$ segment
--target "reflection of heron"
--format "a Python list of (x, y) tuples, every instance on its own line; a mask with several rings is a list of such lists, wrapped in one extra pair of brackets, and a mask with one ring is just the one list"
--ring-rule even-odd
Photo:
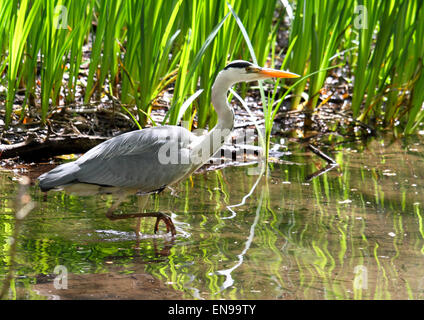
[[(41, 191), (62, 187), (71, 191), (75, 190), (93, 193), (118, 193), (122, 195), (139, 192), (148, 194), (161, 191), (165, 188), (187, 177), (205, 162), (222, 146), (234, 125), (234, 114), (227, 102), (227, 91), (235, 84), (239, 82), (249, 82), (273, 77), (286, 78), (295, 78), (300, 76), (289, 72), (260, 67), (245, 61), (238, 60), (230, 63), (219, 73), (212, 88), (212, 102), (219, 118), (217, 124), (210, 132), (202, 136), (197, 136), (183, 127), (175, 126), (160, 126), (126, 133), (104, 142), (91, 149), (76, 161), (61, 165), (39, 177)], [(134, 217), (153, 216), (157, 217), (155, 232), (161, 219), (165, 221), (168, 230), (175, 234), (175, 229), (170, 218), (160, 213), (148, 213), (128, 215), (117, 215), (112, 213), (123, 199), (121, 198), (108, 211), (106, 215), (112, 219), (130, 216)]]

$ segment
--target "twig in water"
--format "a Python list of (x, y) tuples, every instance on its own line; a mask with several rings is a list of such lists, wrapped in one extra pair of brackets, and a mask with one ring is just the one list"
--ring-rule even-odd
[(336, 161), (327, 155), (317, 148), (313, 146), (310, 144), (308, 144), (308, 148), (314, 153), (326, 161), (327, 161), (328, 164), (338, 165)]
[(338, 166), (338, 163), (333, 159), (327, 155), (317, 148), (309, 144), (308, 147), (311, 151), (323, 159), (328, 163), (327, 166), (310, 175), (306, 177), (305, 181), (309, 182), (310, 181), (315, 178), (329, 171)]

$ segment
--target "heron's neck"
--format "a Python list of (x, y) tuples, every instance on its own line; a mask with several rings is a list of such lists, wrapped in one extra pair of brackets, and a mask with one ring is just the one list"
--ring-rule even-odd
[(217, 152), (225, 142), (226, 138), (228, 137), (234, 126), (234, 115), (233, 111), (229, 105), (227, 101), (227, 94), (228, 90), (232, 87), (233, 83), (228, 79), (220, 74), (218, 74), (215, 82), (212, 87), (211, 98), (212, 103), (217, 114), (218, 119), (216, 125), (206, 136), (205, 143), (208, 143), (210, 146), (210, 157)]
[(196, 150), (202, 149), (203, 156), (202, 157), (205, 161), (218, 151), (225, 142), (226, 138), (228, 137), (234, 126), (234, 114), (227, 102), (227, 93), (234, 83), (234, 82), (219, 73), (212, 88), (211, 97), (212, 103), (217, 114), (218, 118), (217, 124), (214, 128), (201, 138), (197, 146)]
[(231, 131), (234, 126), (234, 114), (232, 110), (227, 101), (227, 94), (228, 90), (232, 87), (233, 83), (230, 81), (218, 75), (217, 79), (212, 87), (211, 97), (212, 103), (216, 112), (217, 112), (218, 120), (217, 125), (211, 130), (222, 130)]

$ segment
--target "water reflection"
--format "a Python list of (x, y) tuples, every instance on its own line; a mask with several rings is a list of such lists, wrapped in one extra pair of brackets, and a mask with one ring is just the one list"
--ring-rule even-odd
[[(63, 193), (49, 193), (46, 203), (36, 187), (31, 188), (31, 197), (38, 205), (24, 221), (17, 248), (17, 268), (8, 298), (27, 299), (51, 297), (45, 292), (52, 289), (55, 265), (63, 265), (74, 278), (86, 281), (88, 290), (91, 278), (103, 283), (109, 274), (114, 283), (128, 284), (133, 274), (136, 279), (149, 275), (164, 289), (164, 298), (173, 292), (173, 298), (221, 299), (422, 299), (424, 295), (424, 249), (423, 204), (424, 186), (421, 181), (424, 175), (423, 141), (418, 138), (406, 141), (392, 141), (385, 139), (375, 139), (366, 144), (353, 144), (332, 154), (340, 166), (306, 182), (308, 178), (327, 164), (303, 147), (290, 146), (291, 155), (286, 156), (284, 164), (273, 164), (268, 179), (247, 174), (247, 167), (231, 167), (199, 174), (177, 186), (174, 195), (169, 191), (149, 201), (145, 210), (171, 212), (179, 234), (172, 243), (165, 237), (136, 237), (138, 228), (143, 235), (152, 235), (154, 221), (133, 219), (110, 222), (103, 214), (113, 200), (110, 196), (80, 197)], [(13, 200), (18, 187), (11, 174), (1, 174), (0, 179), (1, 196), (0, 223), (0, 275), (2, 281), (8, 269), (9, 238), (14, 229)], [(69, 286), (73, 291), (55, 292), (55, 296), (66, 298), (85, 297), (80, 282), (69, 280)], [(121, 213), (139, 212), (137, 195), (120, 206)], [(114, 296), (113, 287), (105, 283), (103, 291), (93, 293), (97, 298)], [(337, 140), (332, 140), (330, 149), (337, 149)], [(134, 290), (134, 297), (144, 298)], [(117, 290), (114, 297), (122, 297)]]

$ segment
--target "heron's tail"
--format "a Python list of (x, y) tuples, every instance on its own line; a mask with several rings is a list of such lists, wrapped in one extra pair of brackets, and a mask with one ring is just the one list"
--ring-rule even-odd
[(45, 173), (38, 177), (39, 182), (39, 186), (42, 191), (47, 191), (51, 189), (69, 184), (75, 181), (76, 177), (75, 175), (79, 169), (79, 166), (75, 162), (66, 163), (61, 165), (46, 173)]

